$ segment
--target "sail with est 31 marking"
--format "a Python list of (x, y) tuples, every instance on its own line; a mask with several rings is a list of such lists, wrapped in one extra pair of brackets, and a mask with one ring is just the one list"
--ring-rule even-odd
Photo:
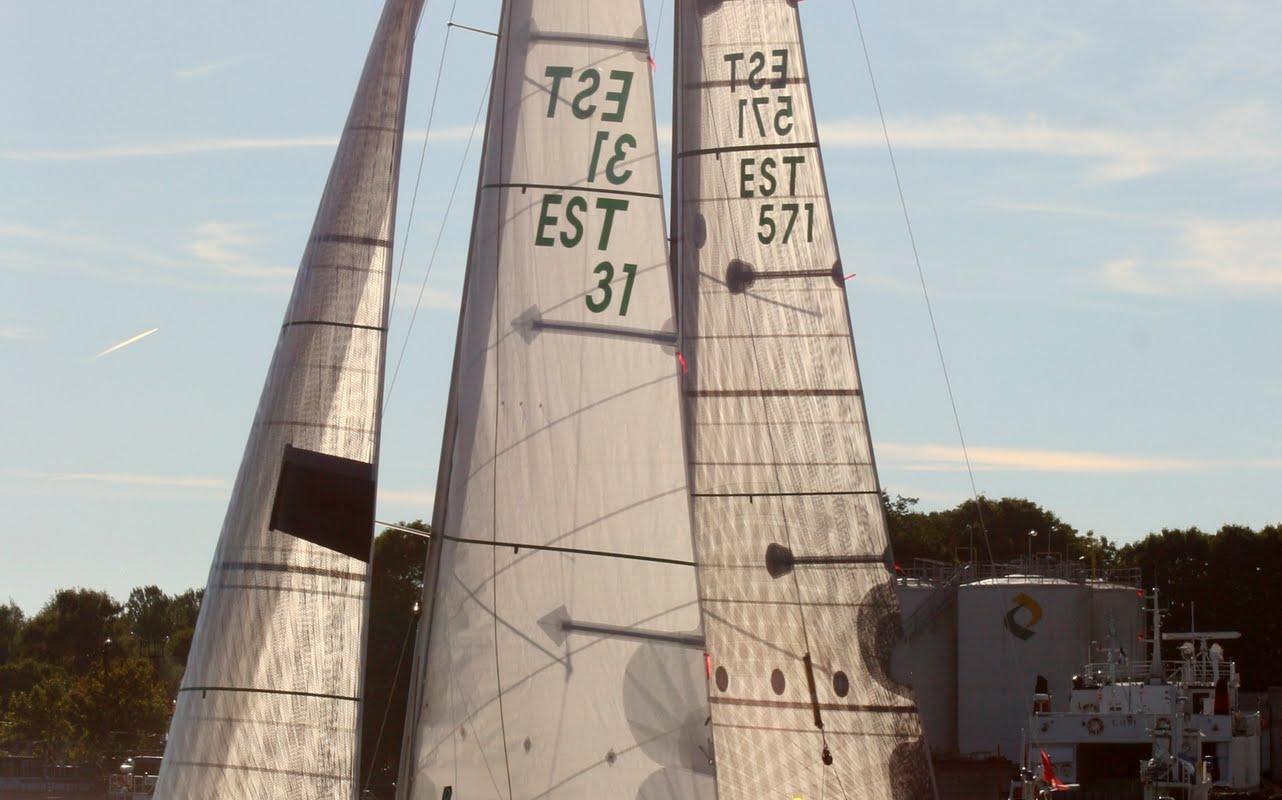
[(164, 800), (246, 800), (250, 799), (353, 800), (357, 795), (361, 675), (373, 525), (395, 206), (413, 37), (424, 0), (386, 0), (295, 283), (212, 564), (188, 661), (176, 704), (155, 796)]
[(641, 0), (506, 0), (501, 20), (438, 492), (398, 796), (418, 800), (512, 798), (697, 800), (714, 798), (705, 666), (691, 541), (672, 286), (668, 262), (646, 27)]
[(710, 698), (719, 800), (787, 799), (914, 800), (935, 797), (932, 774), (912, 693), (891, 671), (891, 653), (902, 632), (884, 516), (850, 326), (845, 270), (838, 254), (795, 0), (678, 0), (674, 154), (674, 223), (683, 355), (689, 366), (685, 390), (695, 545), (712, 681)]

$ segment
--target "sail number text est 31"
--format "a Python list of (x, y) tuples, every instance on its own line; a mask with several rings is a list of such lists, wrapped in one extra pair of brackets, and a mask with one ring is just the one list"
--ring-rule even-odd
[[(613, 69), (606, 72), (593, 68), (578, 70), (570, 66), (551, 65), (545, 68), (545, 77), (549, 79), (547, 117), (551, 119), (567, 114), (580, 121), (596, 119), (604, 123), (624, 122), (635, 73), (628, 70)], [(631, 202), (627, 198), (606, 196), (589, 197), (582, 194), (562, 191), (544, 194), (541, 202), (534, 243), (538, 247), (576, 248), (584, 241), (586, 220), (596, 221), (595, 250), (607, 251), (618, 216), (627, 214)], [(625, 166), (629, 155), (639, 145), (634, 134), (607, 129), (596, 131), (586, 173), (587, 183), (595, 183), (601, 178), (612, 187), (623, 187), (633, 177), (633, 169)], [(615, 261), (603, 260), (597, 263), (591, 274), (597, 285), (583, 297), (586, 308), (597, 315), (613, 308), (619, 316), (626, 316), (637, 271), (637, 263), (624, 263), (616, 270)], [(622, 290), (616, 292), (616, 276), (622, 274)]]

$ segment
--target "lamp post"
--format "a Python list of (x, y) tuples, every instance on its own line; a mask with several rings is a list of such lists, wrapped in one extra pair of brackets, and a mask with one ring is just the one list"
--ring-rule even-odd
[(1034, 539), (1038, 536), (1038, 532), (1035, 530), (1030, 530), (1028, 533), (1028, 562), (1031, 570), (1033, 562), (1033, 551)]

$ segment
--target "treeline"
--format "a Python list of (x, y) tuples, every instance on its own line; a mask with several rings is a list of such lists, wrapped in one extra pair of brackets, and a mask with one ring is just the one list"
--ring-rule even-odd
[[(102, 592), (85, 589), (62, 589), (30, 619), (12, 603), (0, 607), (0, 748), (58, 759), (77, 759), (111, 769), (124, 755), (159, 753), (189, 649), (202, 593), (193, 590), (171, 596), (152, 586), (134, 589), (123, 604)], [(1244, 637), (1225, 646), (1238, 664), (1248, 690), (1282, 684), (1282, 660), (1275, 655), (1282, 636), (1282, 580), (1282, 525), (1255, 530), (1229, 524), (1213, 534), (1196, 529), (1164, 530), (1124, 547), (1091, 531), (1081, 532), (1037, 504), (1020, 499), (970, 501), (945, 511), (919, 512), (913, 498), (889, 497), (885, 498), (896, 562), (907, 568), (919, 557), (954, 563), (971, 559), (1006, 561), (1028, 556), (1030, 541), (1036, 557), (1092, 563), (1096, 568), (1140, 567), (1146, 587), (1161, 588), (1171, 629), (1185, 629), (1195, 609), (1198, 629), (1239, 629)], [(400, 754), (426, 548), (424, 539), (388, 530), (376, 538), (362, 736), (362, 784), (385, 785), (393, 781)]]

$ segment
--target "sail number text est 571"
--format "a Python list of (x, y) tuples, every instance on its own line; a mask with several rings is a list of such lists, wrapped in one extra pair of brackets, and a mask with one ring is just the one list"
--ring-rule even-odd
[[(788, 90), (790, 54), (786, 47), (767, 51), (730, 52), (722, 57), (729, 73), (727, 84), (732, 95), (746, 90), (754, 96), (738, 98), (736, 138), (763, 140), (791, 135), (795, 127), (793, 95), (777, 90)], [(798, 170), (804, 173), (809, 161), (805, 154), (779, 156), (742, 155), (738, 159), (738, 189), (740, 198), (773, 198), (782, 190), (787, 196), (796, 197)], [(809, 242), (814, 238), (815, 207), (813, 202), (772, 202), (758, 204), (756, 217), (757, 239), (762, 245), (789, 244), (796, 238)]]
[[(628, 70), (612, 69), (605, 73), (595, 68), (576, 69), (570, 66), (551, 65), (545, 68), (545, 77), (549, 79), (547, 117), (551, 119), (567, 113), (582, 121), (596, 119), (604, 123), (624, 122), (635, 73)], [(594, 226), (599, 232), (595, 238), (595, 250), (608, 251), (617, 215), (626, 215), (631, 202), (626, 198), (605, 196), (589, 197), (568, 191), (546, 193), (542, 199), (533, 243), (539, 247), (576, 248), (584, 241), (586, 220), (600, 221)], [(600, 177), (612, 187), (624, 187), (633, 176), (633, 169), (625, 166), (630, 153), (639, 145), (632, 133), (618, 133), (607, 128), (596, 132), (586, 174), (587, 184), (596, 183)], [(617, 270), (612, 260), (601, 260), (591, 272), (597, 284), (584, 297), (585, 306), (592, 313), (599, 314), (613, 308), (619, 316), (626, 316), (637, 271), (637, 263), (623, 263)], [(616, 293), (615, 281), (618, 274), (622, 274), (623, 288)]]

